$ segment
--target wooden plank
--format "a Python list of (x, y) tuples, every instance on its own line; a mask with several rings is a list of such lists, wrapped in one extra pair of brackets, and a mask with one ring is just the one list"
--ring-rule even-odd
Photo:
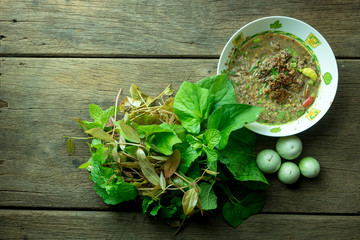
[(164, 0), (158, 1), (83, 1), (79, 0), (57, 1), (36, 0), (32, 1), (10, 0), (2, 0), (0, 22), (1, 35), (0, 46), (0, 53), (4, 56), (15, 55), (90, 56), (199, 56), (210, 57), (219, 56), (227, 40), (240, 28), (250, 21), (263, 17), (275, 15), (290, 16), (304, 21), (313, 26), (326, 38), (333, 49), (337, 57), (360, 57), (360, 51), (358, 44), (360, 37), (359, 29), (360, 25), (360, 20), (359, 16), (360, 4), (359, 0), (346, 0), (318, 1), (310, 4), (306, 1), (289, 2), (280, 0), (272, 1), (247, 1), (243, 0), (209, 1), (205, 0), (197, 1), (168, 1)]
[[(159, 220), (145, 216), (140, 213), (83, 211), (52, 211), (0, 210), (0, 236), (4, 239), (99, 239), (172, 239), (175, 231)], [(220, 215), (215, 215), (209, 218), (200, 218), (190, 220), (183, 230), (177, 235), (176, 239), (213, 239), (217, 238), (236, 239), (288, 239), (358, 239), (356, 235), (359, 231), (360, 216), (337, 216), (315, 215), (287, 215), (261, 214), (252, 217), (235, 229), (226, 224)]]
[[(84, 141), (77, 141), (75, 155), (66, 156), (64, 135), (83, 136), (76, 123), (70, 117), (76, 116), (85, 119), (89, 119), (87, 111), (89, 103), (96, 103), (106, 108), (113, 104), (119, 87), (124, 87), (125, 91), (134, 82), (150, 93), (157, 93), (169, 83), (173, 83), (176, 90), (182, 80), (195, 81), (215, 73), (217, 60), (187, 59), (62, 59), (58, 58), (40, 59), (5, 58), (2, 65), (3, 73), (1, 77), (0, 99), (8, 103), (8, 108), (0, 108), (0, 206), (6, 207), (56, 208), (109, 209), (93, 190), (93, 185), (88, 178), (86, 170), (76, 169), (80, 164), (86, 162), (89, 156), (88, 150)], [(359, 172), (360, 141), (359, 122), (360, 112), (356, 111), (360, 96), (353, 93), (359, 91), (360, 83), (356, 80), (359, 75), (358, 60), (338, 60), (340, 75), (339, 89), (334, 103), (325, 117), (312, 128), (300, 135), (304, 142), (304, 156), (311, 155), (320, 161), (322, 168), (320, 176), (314, 180), (302, 179), (297, 189), (287, 187), (279, 182), (275, 176), (269, 176), (271, 187), (267, 193), (268, 200), (263, 212), (350, 213), (358, 213), (360, 209)], [(274, 147), (275, 138), (259, 137), (258, 149), (268, 147)], [(136, 202), (118, 207), (136, 209)]]

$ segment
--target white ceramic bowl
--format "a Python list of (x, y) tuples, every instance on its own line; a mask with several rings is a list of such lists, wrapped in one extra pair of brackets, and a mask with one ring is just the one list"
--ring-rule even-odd
[(248, 38), (260, 33), (267, 31), (272, 31), (285, 34), (290, 35), (299, 41), (311, 52), (317, 57), (319, 64), (318, 68), (321, 76), (321, 83), (316, 97), (314, 102), (309, 109), (307, 109), (306, 113), (296, 120), (284, 124), (276, 125), (271, 125), (257, 122), (245, 125), (247, 128), (257, 133), (262, 135), (278, 137), (285, 136), (294, 135), (303, 131), (311, 127), (323, 117), (330, 107), (336, 94), (338, 82), (338, 70), (336, 60), (332, 50), (326, 40), (319, 32), (309, 25), (299, 20), (293, 18), (281, 16), (272, 16), (259, 19), (249, 23), (237, 31), (230, 39), (225, 46), (222, 52), (218, 63), (217, 74), (221, 74), (226, 68), (225, 63), (227, 62), (229, 54), (235, 44), (237, 45)]

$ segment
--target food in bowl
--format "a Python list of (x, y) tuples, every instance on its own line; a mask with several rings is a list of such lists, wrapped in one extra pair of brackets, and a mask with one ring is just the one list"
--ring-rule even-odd
[(315, 98), (321, 82), (317, 59), (307, 48), (294, 37), (291, 37), (285, 34), (268, 31), (262, 33), (256, 34), (237, 46), (233, 47), (229, 54), (228, 61), (225, 65), (227, 74), (234, 84), (237, 102), (244, 104), (248, 104), (263, 107), (264, 111), (260, 115), (257, 121), (261, 123), (272, 124), (283, 124), (287, 122), (295, 120), (302, 116), (311, 105)]

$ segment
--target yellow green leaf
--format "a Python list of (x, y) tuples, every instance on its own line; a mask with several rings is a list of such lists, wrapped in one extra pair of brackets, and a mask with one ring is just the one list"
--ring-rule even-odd
[(91, 135), (92, 135), (92, 136), (100, 139), (103, 140), (110, 142), (114, 141), (114, 140), (111, 135), (107, 133), (103, 130), (99, 128), (94, 128), (90, 129), (84, 132)]
[(194, 209), (197, 204), (198, 200), (199, 200), (199, 196), (195, 188), (191, 188), (185, 193), (182, 199), (182, 204), (183, 210), (185, 215), (190, 215)]
[(78, 167), (79, 169), (83, 169), (88, 167), (89, 165), (90, 167), (91, 162), (87, 162), (83, 164)]
[(70, 155), (74, 153), (75, 147), (75, 145), (71, 138), (67, 138), (69, 139), (66, 141), (66, 147), (67, 151)]

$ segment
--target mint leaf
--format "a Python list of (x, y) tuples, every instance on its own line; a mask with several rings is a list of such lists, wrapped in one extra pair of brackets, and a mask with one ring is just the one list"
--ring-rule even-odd
[(178, 117), (182, 125), (189, 133), (196, 134), (200, 133), (201, 127), (201, 123), (208, 118), (209, 114), (214, 102), (215, 96), (208, 90), (200, 87), (192, 83), (187, 82), (183, 82), (180, 88), (175, 97), (173, 108), (174, 112)]
[(223, 149), (226, 145), (228, 141), (229, 134), (233, 131), (239, 129), (243, 127), (245, 123), (249, 123), (253, 122), (257, 120), (263, 108), (249, 105), (241, 104), (225, 104), (213, 112), (213, 114), (209, 117), (208, 124), (208, 129), (218, 129), (221, 133), (221, 138), (218, 149)]
[(199, 186), (201, 190), (199, 197), (200, 197), (201, 207), (202, 205), (203, 210), (209, 210), (216, 209), (217, 207), (217, 197), (215, 194), (215, 192), (212, 187), (213, 187), (213, 185), (206, 182), (202, 182)]
[(148, 207), (154, 202), (154, 199), (153, 198), (149, 196), (145, 196), (143, 199), (142, 204), (142, 212), (145, 213), (148, 211)]
[(103, 112), (102, 108), (99, 106), (95, 104), (90, 104), (89, 109), (89, 114), (92, 119), (97, 122), (100, 122)]
[(233, 86), (227, 75), (228, 74), (220, 74), (222, 75), (218, 75), (205, 78), (197, 82), (196, 85), (203, 88), (207, 89), (215, 96), (213, 108), (214, 110), (224, 104), (229, 104), (234, 103), (236, 102), (235, 95), (234, 87)]
[(125, 201), (131, 200), (136, 198), (138, 194), (138, 192), (136, 188), (133, 184), (119, 181), (117, 183), (113, 183), (105, 186), (106, 187), (101, 187), (100, 185), (96, 184), (94, 187), (95, 190), (100, 197), (103, 198), (104, 202), (108, 204), (115, 205)]
[(207, 129), (204, 134), (204, 144), (210, 149), (212, 149), (218, 145), (221, 139), (221, 133), (216, 129)]
[(203, 143), (198, 139), (192, 135), (191, 134), (187, 134), (189, 135), (186, 135), (186, 139), (187, 141), (190, 145), (192, 147), (196, 149), (197, 149), (201, 148)]

